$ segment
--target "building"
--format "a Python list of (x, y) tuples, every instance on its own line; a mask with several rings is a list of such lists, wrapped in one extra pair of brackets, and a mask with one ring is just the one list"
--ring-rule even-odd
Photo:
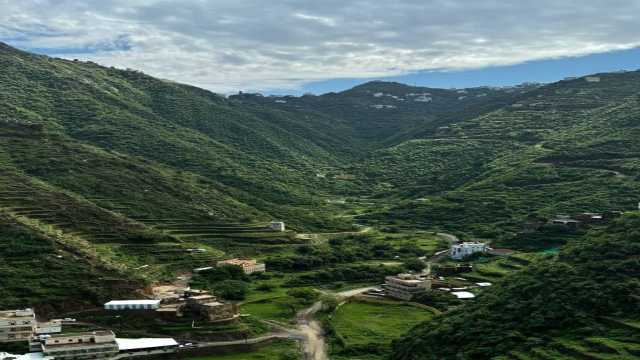
[(23, 341), (28, 341), (33, 335), (35, 331), (36, 323), (35, 313), (32, 309), (26, 308), (28, 309), (14, 310), (0, 311), (0, 343)]
[(472, 272), (474, 267), (470, 264), (457, 264), (450, 266), (438, 266), (435, 272), (437, 276), (449, 276), (459, 274)]
[(266, 265), (263, 263), (257, 263), (257, 261), (253, 259), (228, 259), (230, 260), (219, 261), (217, 264), (218, 267), (226, 265), (231, 265), (240, 266), (246, 274), (250, 274), (258, 272), (266, 272)]
[(451, 246), (450, 251), (450, 256), (452, 259), (459, 260), (463, 259), (475, 253), (483, 253), (487, 251), (487, 247), (485, 243), (475, 242), (464, 242), (460, 244), (455, 244)]
[(402, 300), (408, 301), (412, 300), (415, 296), (426, 292), (431, 289), (431, 280), (419, 277), (419, 276), (411, 274), (400, 274), (396, 276), (387, 276), (385, 279), (385, 283), (383, 286), (387, 294), (391, 297)]
[(234, 320), (239, 317), (239, 313), (237, 305), (220, 301), (213, 295), (206, 291), (198, 290), (190, 290), (185, 292), (185, 296), (177, 300), (171, 299), (171, 301), (163, 302), (162, 306), (157, 310), (158, 314), (169, 320), (173, 320), (186, 317), (211, 322), (225, 322)]
[(48, 322), (38, 322), (36, 326), (35, 333), (35, 334), (39, 335), (48, 334), (61, 333), (62, 331), (62, 320), (60, 319), (55, 319), (57, 320), (52, 320)]
[(160, 308), (160, 300), (113, 300), (103, 305), (105, 310), (154, 310)]
[(142, 352), (158, 351), (171, 352), (175, 352), (177, 349), (179, 344), (172, 338), (140, 338), (136, 339), (122, 338), (116, 338), (115, 340), (119, 349), (119, 354), (134, 354)]
[(118, 354), (119, 348), (114, 333), (110, 331), (94, 331), (85, 333), (65, 334), (45, 335), (38, 337), (36, 343), (39, 345), (44, 356), (48, 356), (53, 357), (58, 360), (106, 359)]
[(284, 232), (285, 230), (285, 223), (280, 221), (272, 221), (271, 223), (270, 221), (269, 227), (270, 229), (275, 231)]
[(459, 299), (463, 299), (461, 300), (467, 299), (471, 299), (475, 298), (475, 295), (473, 293), (465, 291), (456, 291), (450, 293), (455, 296)]
[(557, 218), (552, 220), (551, 223), (554, 225), (559, 225), (563, 226), (567, 228), (578, 228), (580, 224), (580, 221), (573, 219), (572, 220), (569, 216), (563, 215), (559, 215)]
[(591, 224), (596, 224), (604, 222), (604, 215), (599, 213), (590, 213), (586, 212), (588, 213), (583, 213), (576, 216), (576, 220), (586, 223)]
[(601, 80), (601, 78), (599, 77), (592, 76), (589, 76), (585, 77), (585, 79), (587, 82), (600, 82)]

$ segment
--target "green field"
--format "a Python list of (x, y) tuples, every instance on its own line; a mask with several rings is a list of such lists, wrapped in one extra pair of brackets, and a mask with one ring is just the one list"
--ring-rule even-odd
[(427, 310), (408, 305), (396, 304), (382, 304), (359, 301), (353, 301), (340, 306), (327, 320), (333, 331), (331, 346), (332, 353), (338, 358), (345, 358), (357, 354), (357, 358), (377, 359), (388, 351), (392, 340), (402, 336), (414, 326), (433, 317), (433, 313)]
[(202, 357), (187, 358), (186, 360), (291, 360), (298, 359), (300, 356), (297, 343), (293, 341), (283, 340), (276, 340), (271, 344), (254, 352), (223, 355), (214, 355)]

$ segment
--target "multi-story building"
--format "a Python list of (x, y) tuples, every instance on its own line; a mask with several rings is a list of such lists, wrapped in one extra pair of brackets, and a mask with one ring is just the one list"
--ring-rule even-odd
[[(58, 360), (106, 359), (118, 354), (119, 350), (115, 335), (112, 331), (107, 331), (103, 330), (90, 332), (71, 334), (66, 334), (44, 335), (38, 338), (39, 345), (44, 356), (52, 357)], [(32, 343), (32, 350), (34, 348)]]
[(21, 310), (16, 310), (0, 311), (0, 343), (6, 342), (27, 341), (31, 338), (35, 330), (36, 323), (35, 312), (31, 309), (23, 309)]
[(431, 289), (431, 279), (423, 278), (417, 275), (409, 274), (400, 274), (396, 276), (387, 276), (385, 279), (385, 283), (383, 286), (388, 296), (398, 299), (408, 301), (412, 300), (415, 296), (423, 293)]
[(232, 265), (240, 266), (246, 274), (251, 274), (257, 272), (266, 272), (266, 265), (263, 263), (257, 263), (257, 261), (253, 259), (247, 260), (249, 259), (230, 259), (226, 260), (217, 262), (217, 266)]
[(451, 246), (450, 251), (450, 258), (457, 260), (461, 260), (475, 253), (479, 252), (483, 253), (487, 251), (487, 246), (485, 243), (475, 242), (464, 242), (460, 244), (455, 244)]
[(56, 319), (46, 322), (38, 322), (36, 326), (35, 333), (38, 335), (58, 333), (62, 333), (62, 320), (60, 319)]

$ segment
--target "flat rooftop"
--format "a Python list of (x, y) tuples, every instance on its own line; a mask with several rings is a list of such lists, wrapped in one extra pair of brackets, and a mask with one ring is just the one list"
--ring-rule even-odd
[(18, 309), (16, 310), (6, 310), (0, 311), (0, 319), (10, 319), (26, 317), (34, 317), (34, 311), (31, 309)]
[(162, 300), (113, 300), (103, 304), (106, 305), (155, 305), (159, 304)]
[(179, 344), (172, 338), (142, 338), (136, 339), (120, 338), (116, 338), (116, 341), (120, 350), (120, 351), (135, 350), (156, 348), (163, 347), (173, 347)]

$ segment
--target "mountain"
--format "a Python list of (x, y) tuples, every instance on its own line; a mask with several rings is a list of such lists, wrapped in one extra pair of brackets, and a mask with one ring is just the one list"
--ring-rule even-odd
[(510, 104), (528, 92), (538, 87), (535, 83), (508, 88), (495, 88), (485, 87), (465, 89), (441, 89), (410, 86), (398, 83), (377, 81), (373, 81), (339, 93), (330, 93), (318, 96), (306, 95), (301, 97), (285, 96), (273, 96), (265, 97), (258, 94), (240, 94), (229, 97), (247, 105), (255, 104), (302, 114), (319, 113), (345, 122), (350, 128), (350, 137), (357, 140), (359, 144), (369, 150), (391, 145), (419, 136), (425, 132), (432, 131), (455, 120), (469, 119), (488, 111)]
[[(201, 89), (151, 77), (139, 72), (31, 54), (0, 44), (0, 258), (7, 259), (0, 267), (0, 308), (33, 305), (50, 315), (94, 306), (109, 298), (142, 296), (151, 284), (175, 280), (177, 275), (228, 257), (271, 258), (285, 270), (275, 272), (290, 284), (299, 279), (285, 269), (312, 271), (321, 265), (327, 274), (340, 274), (339, 264), (355, 259), (369, 238), (351, 233), (359, 226), (384, 232), (369, 245), (372, 256), (386, 256), (397, 233), (412, 257), (422, 230), (452, 232), (464, 239), (483, 238), (495, 245), (533, 252), (550, 249), (561, 252), (512, 275), (478, 298), (477, 302), (446, 313), (417, 328), (395, 345), (395, 359), (446, 357), (459, 351), (469, 358), (561, 358), (574, 351), (589, 355), (594, 348), (626, 355), (636, 352), (633, 316), (619, 323), (608, 319), (618, 311), (637, 312), (636, 215), (627, 216), (604, 231), (561, 233), (545, 232), (544, 223), (558, 214), (636, 210), (640, 192), (640, 72), (599, 74), (545, 85), (531, 84), (506, 88), (437, 89), (374, 81), (340, 93), (291, 97), (238, 94), (227, 98)], [(348, 251), (314, 233), (348, 232)], [(287, 222), (288, 232), (274, 232), (267, 225), (274, 218)], [(322, 262), (319, 254), (330, 254), (332, 261)], [(609, 330), (608, 344), (600, 335)], [(312, 234), (298, 237), (295, 231)]]
[(603, 231), (591, 233), (583, 240), (568, 245), (557, 255), (539, 262), (517, 273), (478, 296), (474, 302), (444, 314), (429, 322), (417, 326), (403, 339), (395, 343), (394, 360), (430, 359), (632, 359), (640, 356), (638, 331), (640, 303), (640, 263), (637, 258), (640, 253), (640, 214), (634, 213), (621, 219)]
[(640, 133), (639, 115), (640, 72), (606, 74), (555, 83), (530, 91), (513, 104), (468, 120), (452, 123), (434, 133), (425, 133), (423, 137), (378, 151), (361, 163), (353, 165), (349, 171), (370, 189), (381, 189), (371, 195), (377, 197), (394, 197), (398, 200), (394, 205), (368, 217), (372, 223), (392, 219), (407, 226), (436, 227), (465, 234), (491, 238), (512, 238), (531, 218), (546, 219), (564, 213), (616, 211), (635, 208), (640, 197), (638, 158), (640, 153), (636, 139)]

